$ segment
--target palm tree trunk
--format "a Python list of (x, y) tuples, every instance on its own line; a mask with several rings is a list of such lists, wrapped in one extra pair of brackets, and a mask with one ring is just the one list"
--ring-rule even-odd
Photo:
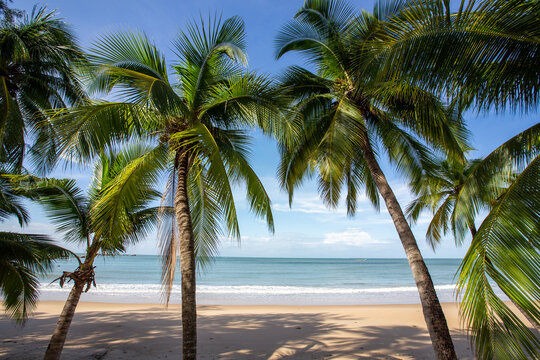
[(375, 157), (366, 134), (362, 148), (366, 162), (378, 189), (386, 204), (389, 213), (393, 221), (403, 246), (416, 283), (422, 305), (424, 316), (437, 359), (442, 360), (453, 360), (457, 359), (452, 339), (450, 335), (445, 316), (439, 301), (430, 275), (421, 254), (416, 241), (402, 210), (390, 186)]
[[(512, 303), (530, 323), (536, 331), (537, 334), (540, 334), (540, 327), (538, 323), (532, 318), (530, 317), (528, 313), (524, 311), (522, 307), (518, 305), (506, 291), (500, 287), (499, 287), (504, 294), (509, 298)], [(472, 237), (474, 238), (477, 232), (477, 230), (474, 224), (470, 224), (469, 227)], [(489, 258), (487, 258), (486, 261), (491, 264), (491, 262)]]
[[(87, 282), (83, 279), (74, 279), (75, 283), (66, 301), (47, 349), (45, 353), (44, 360), (56, 360), (60, 359), (61, 354), (75, 311), (80, 299), (80, 297)], [(93, 261), (95, 254), (88, 254), (84, 263), (81, 267), (82, 271), (89, 269), (93, 270)]]
[(175, 211), (179, 229), (181, 277), (182, 303), (182, 352), (184, 360), (195, 360), (197, 347), (196, 300), (196, 280), (195, 276), (196, 272), (195, 256), (194, 237), (188, 197), (188, 183), (189, 161), (187, 152), (184, 152), (180, 155), (178, 169), (178, 179), (177, 190), (175, 196)]

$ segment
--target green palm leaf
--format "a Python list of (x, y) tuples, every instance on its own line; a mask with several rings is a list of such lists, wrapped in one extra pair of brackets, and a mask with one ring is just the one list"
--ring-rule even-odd
[(106, 171), (99, 167), (95, 177), (94, 184), (95, 194), (93, 194), (92, 205), (90, 213), (92, 220), (92, 227), (96, 236), (100, 238), (103, 243), (101, 246), (107, 249), (115, 249), (120, 248), (129, 243), (128, 240), (138, 240), (139, 236), (132, 236), (132, 234), (139, 234), (142, 229), (140, 224), (134, 228), (133, 219), (144, 220), (147, 225), (147, 220), (140, 211), (146, 212), (151, 211), (157, 216), (157, 212), (143, 207), (150, 201), (159, 198), (159, 194), (153, 190), (158, 181), (158, 176), (164, 165), (168, 160), (167, 152), (164, 147), (149, 148), (142, 145), (132, 145), (120, 153), (113, 156)]
[(21, 171), (27, 143), (32, 144), (28, 139), (47, 135), (47, 133), (42, 133), (37, 125), (43, 118), (43, 112), (51, 109), (55, 109), (84, 102), (86, 98), (74, 68), (84, 60), (73, 35), (63, 21), (55, 17), (55, 12), (46, 12), (44, 8), (36, 8), (31, 15), (11, 24), (6, 24), (0, 28), (0, 114), (0, 162), (16, 171)]
[(24, 322), (27, 318), (29, 313), (36, 305), (39, 292), (39, 283), (37, 275), (51, 270), (52, 261), (55, 259), (68, 257), (71, 253), (67, 250), (53, 244), (49, 238), (43, 235), (14, 233), (10, 232), (0, 232), (0, 291), (4, 299), (4, 305), (9, 314), (18, 322)]
[(499, 109), (509, 108), (534, 109), (538, 103), (538, 72), (539, 66), (537, 54), (540, 45), (538, 29), (539, 25), (538, 14), (540, 6), (536, 1), (503, 0), (489, 1), (462, 1), (458, 11), (452, 14), (441, 0), (415, 2), (390, 18), (383, 32), (387, 41), (371, 44), (371, 58), (385, 64), (384, 75), (391, 77), (400, 76), (405, 73), (411, 80), (437, 92), (449, 94), (457, 94), (462, 107), (473, 105), (479, 108), (495, 107)]
[(89, 204), (81, 189), (77, 187), (75, 181), (64, 179), (50, 179), (38, 178), (31, 176), (14, 176), (11, 180), (13, 184), (16, 184), (16, 190), (28, 197), (39, 202), (45, 209), (46, 214), (52, 222), (56, 224), (56, 231), (64, 234), (64, 239), (69, 242), (87, 242), (89, 234), (88, 229), (89, 225), (88, 210)]
[(205, 125), (199, 123), (193, 126), (188, 130), (173, 135), (172, 140), (178, 142), (181, 148), (189, 147), (190, 150), (203, 156), (198, 160), (202, 163), (208, 163), (206, 176), (209, 183), (216, 191), (224, 216), (229, 236), (239, 239), (239, 229), (232, 191), (227, 172), (219, 147), (213, 136)]
[(461, 309), (468, 325), (472, 330), (477, 353), (483, 358), (519, 358), (538, 357), (539, 340), (503, 302), (497, 297), (489, 280), (493, 281), (524, 311), (538, 324), (540, 323), (540, 309), (537, 304), (540, 299), (540, 265), (537, 261), (540, 257), (539, 248), (540, 230), (538, 226), (540, 217), (540, 200), (539, 190), (540, 159), (538, 155), (518, 177), (501, 197), (496, 201), (493, 208), (480, 227), (460, 267), (458, 282), (458, 291), (463, 297)]

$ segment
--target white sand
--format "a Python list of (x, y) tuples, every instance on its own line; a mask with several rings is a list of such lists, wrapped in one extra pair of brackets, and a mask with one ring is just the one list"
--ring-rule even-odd
[[(200, 306), (198, 313), (198, 359), (435, 359), (420, 305), (382, 305), (378, 306)], [(177, 304), (166, 309), (160, 304), (129, 304), (80, 302), (64, 348), (63, 359), (181, 359), (181, 332), (180, 309)], [(22, 328), (9, 321), (5, 315), (0, 315), (0, 359), (41, 359), (62, 307), (62, 302), (42, 302), (26, 326)], [(448, 303), (443, 305), (455, 344), (459, 359), (474, 359), (465, 333), (460, 327), (456, 303)]]

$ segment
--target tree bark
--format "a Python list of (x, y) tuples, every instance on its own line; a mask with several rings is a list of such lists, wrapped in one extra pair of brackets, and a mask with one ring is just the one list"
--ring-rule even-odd
[(395, 226), (404, 249), (415, 280), (422, 306), (424, 316), (437, 359), (442, 360), (453, 360), (457, 359), (453, 343), (448, 328), (446, 319), (439, 301), (431, 278), (426, 265), (423, 259), (413, 234), (394, 193), (389, 185), (385, 176), (376, 159), (366, 134), (365, 134), (362, 149), (366, 162), (378, 189), (386, 204), (386, 206)]
[[(55, 329), (44, 356), (44, 360), (56, 360), (60, 359), (61, 353), (74, 315), (86, 282), (82, 280), (74, 280), (75, 284), (71, 290), (61, 313)], [(90, 269), (93, 265), (93, 260), (96, 254), (87, 254), (86, 260), (81, 267), (81, 270)]]
[[(522, 307), (518, 305), (506, 291), (500, 287), (499, 287), (504, 294), (509, 298), (512, 303), (529, 322), (533, 327), (537, 334), (537, 335), (540, 334), (540, 327), (536, 321), (531, 317), (529, 315), (526, 311), (524, 311)], [(469, 224), (469, 228), (473, 239), (476, 236), (477, 230), (474, 224)], [(487, 262), (491, 263), (490, 259), (486, 258)]]
[(175, 196), (175, 211), (179, 229), (180, 260), (181, 270), (182, 312), (182, 352), (184, 360), (195, 360), (197, 347), (196, 300), (196, 273), (195, 254), (194, 237), (191, 217), (189, 205), (188, 190), (189, 156), (187, 152), (184, 152), (180, 155), (178, 167), (178, 179), (177, 190)]

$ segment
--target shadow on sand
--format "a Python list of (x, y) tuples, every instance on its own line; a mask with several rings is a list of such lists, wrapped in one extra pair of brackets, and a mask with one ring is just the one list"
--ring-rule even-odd
[[(430, 359), (434, 357), (426, 329), (412, 326), (360, 326), (361, 316), (352, 317), (319, 311), (298, 313), (286, 312), (248, 314), (240, 309), (237, 314), (230, 313), (220, 314), (219, 308), (205, 306), (199, 317), (199, 359)], [(180, 359), (181, 349), (181, 323), (178, 309), (165, 310), (161, 307), (151, 307), (143, 309), (114, 311), (82, 311), (76, 314), (63, 353), (62, 359)], [(41, 359), (56, 322), (56, 317), (37, 312), (23, 328), (12, 324), (4, 315), (0, 320), (0, 359)], [(454, 334), (453, 336), (460, 359), (473, 359), (465, 334)]]

